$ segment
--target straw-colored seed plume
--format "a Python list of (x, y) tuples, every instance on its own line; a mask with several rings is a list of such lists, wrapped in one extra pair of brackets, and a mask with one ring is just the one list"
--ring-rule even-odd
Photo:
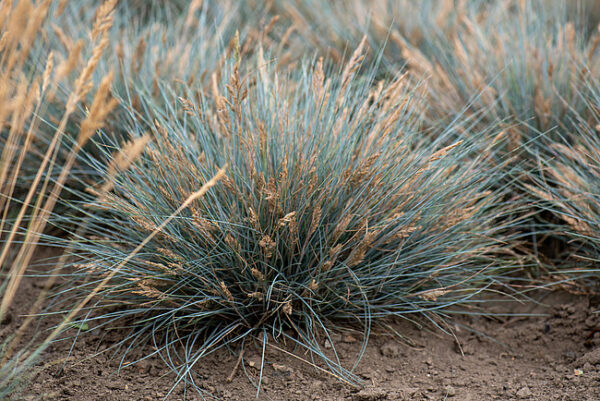
[(307, 238), (309, 239), (319, 226), (321, 221), (322, 213), (322, 211), (321, 206), (317, 205), (313, 211), (311, 220), (311, 224), (309, 228), (309, 230), (307, 234)]
[(411, 224), (405, 227), (404, 227), (397, 231), (392, 235), (389, 238), (386, 242), (393, 242), (398, 240), (407, 238), (416, 231), (422, 228), (421, 227), (420, 225)]
[(73, 48), (73, 42), (64, 32), (61, 27), (57, 26), (56, 24), (52, 24), (52, 27), (54, 32), (58, 38), (59, 41), (67, 52), (70, 52)]
[(239, 253), (241, 249), (241, 245), (237, 239), (230, 234), (225, 235), (225, 243), (232, 249), (237, 253)]
[(131, 165), (144, 151), (150, 139), (149, 133), (144, 135), (126, 143), (118, 152), (116, 156), (112, 159), (107, 168), (105, 183), (102, 186), (99, 191), (103, 194), (112, 190), (114, 186), (114, 179), (117, 175), (119, 173), (128, 169)]
[(178, 260), (182, 258), (174, 252), (170, 249), (162, 247), (160, 248), (158, 248), (157, 251), (163, 255), (166, 259), (173, 260)]
[(135, 294), (141, 295), (150, 298), (154, 298), (159, 300), (163, 300), (167, 298), (167, 296), (166, 295), (155, 288), (149, 286), (142, 282), (138, 282), (137, 285), (140, 289), (141, 290), (133, 290), (132, 293)]
[(296, 214), (296, 212), (294, 211), (287, 214), (279, 220), (279, 224), (278, 222), (279, 227), (284, 227), (290, 223), (295, 216)]
[(95, 40), (102, 35), (112, 27), (113, 21), (113, 11), (117, 3), (117, 0), (106, 0), (98, 9), (96, 13), (96, 19), (91, 34), (92, 40)]
[(62, 62), (58, 65), (57, 70), (56, 76), (58, 80), (65, 78), (75, 70), (79, 62), (80, 62), (81, 54), (85, 45), (84, 41), (80, 39), (75, 44), (70, 47), (69, 53), (67, 59)]
[(221, 290), (225, 295), (228, 300), (232, 302), (234, 301), (233, 295), (232, 294), (223, 280), (219, 284)]
[(260, 272), (257, 268), (253, 267), (251, 269), (251, 273), (254, 278), (260, 282), (264, 282), (265, 278), (264, 274)]
[(282, 311), (287, 315), (290, 316), (293, 312), (293, 308), (290, 302), (289, 301), (285, 303), (284, 303), (282, 307)]
[(323, 100), (324, 86), (324, 81), (325, 79), (323, 69), (323, 56), (318, 61), (313, 74), (312, 81), (312, 85), (313, 87), (315, 100), (317, 104)]
[(109, 114), (118, 104), (118, 100), (110, 97), (110, 91), (113, 78), (113, 73), (111, 72), (102, 79), (91, 106), (88, 115), (82, 123), (77, 141), (78, 145), (81, 146), (87, 142), (103, 124), (106, 118)]
[(461, 140), (453, 144), (443, 148), (435, 152), (430, 156), (429, 161), (432, 162), (440, 159), (444, 156), (451, 150), (460, 145), (463, 141)]
[(353, 249), (345, 262), (347, 266), (352, 267), (356, 266), (363, 261), (367, 251), (368, 251), (378, 234), (378, 231), (368, 231), (368, 228), (365, 228), (365, 234), (361, 242)]
[(254, 209), (250, 206), (248, 210), (249, 214), (249, 215), (248, 219), (251, 225), (255, 230), (260, 231), (260, 226), (258, 217)]
[(248, 298), (253, 298), (259, 300), (257, 301), (262, 301), (264, 297), (264, 294), (261, 292), (254, 292), (247, 294)]
[(63, 14), (69, 0), (60, 0), (55, 13), (55, 16), (58, 17)]
[(190, 4), (188, 8), (185, 25), (188, 27), (193, 27), (197, 20), (195, 15), (197, 11), (201, 9), (203, 4), (203, 0), (193, 0)]
[(135, 52), (135, 56), (132, 58), (131, 63), (131, 68), (133, 72), (138, 73), (143, 63), (143, 58), (146, 51), (146, 42), (144, 37), (141, 37), (138, 41)]
[(183, 109), (183, 111), (187, 114), (191, 116), (198, 115), (200, 115), (200, 113), (192, 102), (188, 99), (186, 99), (182, 97), (178, 97), (178, 98), (182, 105)]
[(299, 237), (298, 229), (298, 225), (296, 216), (294, 216), (290, 219), (289, 224), (289, 234), (292, 246), (292, 250), (293, 249), (299, 245), (300, 238)]
[(277, 244), (273, 241), (269, 235), (264, 235), (259, 242), (259, 246), (262, 248), (266, 259), (270, 259), (272, 256)]
[(418, 296), (418, 297), (428, 301), (435, 302), (438, 298), (447, 294), (451, 292), (451, 290), (443, 288), (438, 288), (440, 289), (435, 289), (424, 291), (416, 295)]
[[(91, 81), (92, 75), (96, 68), (104, 51), (108, 46), (109, 42), (107, 37), (104, 36), (96, 47), (92, 51), (92, 55), (83, 69), (75, 84), (75, 88), (67, 100), (66, 109), (68, 113), (72, 113), (75, 108), (76, 103), (85, 97), (86, 95), (93, 86)], [(112, 72), (110, 75), (112, 81)]]
[(336, 226), (332, 234), (332, 242), (337, 242), (341, 235), (345, 232), (353, 217), (354, 216), (350, 214), (346, 214), (340, 221)]
[(158, 272), (167, 274), (171, 275), (175, 274), (174, 270), (167, 266), (161, 263), (154, 262), (145, 260), (143, 264), (156, 268)]
[(47, 60), (44, 72), (43, 71), (42, 82), (42, 87), (40, 91), (45, 92), (49, 85), (54, 66), (54, 54), (51, 50), (50, 52), (47, 59)]
[(454, 8), (454, 1), (452, 0), (442, 0), (441, 3), (441, 7), (440, 7), (435, 20), (436, 24), (441, 28), (443, 28), (443, 27), (446, 22), (448, 18), (448, 17)]
[(367, 36), (365, 35), (352, 55), (345, 68), (342, 74), (341, 81), (341, 89), (339, 97), (340, 101), (343, 97), (349, 84), (351, 79), (360, 66), (364, 58), (364, 48), (367, 40)]

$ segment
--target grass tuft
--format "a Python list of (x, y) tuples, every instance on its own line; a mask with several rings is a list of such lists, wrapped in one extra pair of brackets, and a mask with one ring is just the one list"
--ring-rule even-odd
[[(196, 87), (159, 83), (160, 103), (149, 88), (137, 88), (144, 115), (132, 111), (129, 125), (133, 133), (142, 134), (149, 120), (153, 139), (130, 167), (115, 175), (110, 167), (105, 170), (106, 182), (97, 185), (112, 190), (101, 197), (92, 189), (80, 209), (91, 235), (75, 238), (78, 271), (71, 292), (89, 294), (99, 281), (109, 279), (92, 311), (91, 324), (110, 327), (126, 318), (134, 329), (119, 345), (129, 350), (145, 341), (153, 341), (180, 381), (194, 384), (194, 366), (204, 355), (226, 347), (241, 355), (254, 340), (267, 344), (292, 343), (318, 359), (315, 363), (350, 384), (361, 381), (342, 362), (335, 349), (324, 351), (323, 340), (332, 343), (331, 330), (356, 325), (363, 327), (365, 345), (373, 324), (389, 317), (420, 313), (433, 320), (441, 309), (472, 302), (511, 267), (510, 246), (502, 241), (512, 224), (501, 220), (511, 205), (492, 202), (504, 190), (493, 187), (499, 178), (494, 171), (483, 172), (484, 160), (465, 157), (472, 151), (460, 142), (443, 147), (455, 128), (439, 131), (439, 140), (427, 143), (419, 134), (417, 108), (421, 103), (418, 92), (404, 76), (376, 83), (355, 77), (364, 52), (360, 45), (339, 77), (320, 61), (283, 76), (268, 66), (258, 65), (257, 71), (241, 76), (244, 60), (234, 57), (208, 94)], [(165, 226), (160, 223), (227, 163), (226, 177)], [(124, 260), (148, 234), (158, 232), (132, 259)], [(102, 305), (132, 306), (103, 314)]]
[(598, 81), (589, 82), (590, 93), (581, 96), (588, 108), (587, 118), (579, 114), (573, 121), (573, 131), (541, 152), (536, 149), (531, 149), (531, 156), (536, 158), (538, 169), (532, 172), (532, 184), (526, 185), (526, 189), (531, 195), (531, 201), (539, 205), (547, 212), (548, 236), (563, 245), (554, 248), (548, 263), (555, 275), (551, 280), (560, 282), (563, 286), (577, 292), (597, 294), (600, 290), (597, 278), (599, 273), (597, 266), (600, 256), (600, 141), (599, 137), (600, 125)]

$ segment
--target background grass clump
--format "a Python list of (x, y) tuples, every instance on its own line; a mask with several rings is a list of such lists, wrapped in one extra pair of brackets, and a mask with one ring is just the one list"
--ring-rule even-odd
[[(553, 270), (558, 274), (551, 282), (562, 281), (564, 286), (575, 291), (590, 293), (597, 293), (599, 283), (597, 279), (599, 275), (598, 265), (600, 254), (600, 128), (598, 81), (589, 82), (590, 91), (580, 99), (589, 107), (585, 117), (580, 115), (573, 118), (572, 130), (560, 140), (550, 146), (543, 153), (534, 148), (530, 150), (532, 157), (536, 159), (538, 168), (532, 172), (532, 184), (526, 185), (526, 189), (531, 195), (531, 201), (548, 211), (546, 215), (554, 218), (546, 222), (550, 229), (549, 235), (558, 238), (569, 245), (555, 248), (554, 262), (559, 269)], [(577, 286), (573, 286), (572, 278), (577, 278)]]
[[(224, 72), (216, 90), (207, 94), (194, 87), (178, 89), (167, 82), (159, 85), (163, 94), (161, 102), (142, 88), (138, 93), (145, 115), (132, 112), (130, 130), (142, 134), (138, 121), (154, 121), (152, 140), (131, 168), (113, 175), (108, 168), (106, 182), (92, 190), (83, 215), (94, 237), (76, 239), (76, 251), (81, 280), (74, 291), (89, 291), (107, 274), (112, 278), (102, 290), (96, 318), (112, 326), (114, 319), (132, 318), (135, 329), (122, 341), (135, 344), (153, 338), (168, 349), (183, 343), (186, 349), (168, 360), (175, 372), (193, 382), (193, 365), (205, 354), (226, 346), (240, 352), (251, 338), (292, 341), (320, 358), (334, 374), (353, 383), (358, 379), (341, 366), (336, 354), (323, 353), (322, 345), (332, 329), (353, 324), (364, 327), (366, 343), (372, 323), (391, 316), (420, 313), (434, 319), (439, 309), (472, 301), (510, 267), (510, 259), (498, 258), (511, 248), (494, 236), (508, 229), (501, 219), (510, 205), (492, 203), (500, 190), (491, 187), (499, 179), (494, 172), (482, 173), (480, 160), (466, 159), (467, 149), (459, 143), (441, 148), (438, 141), (424, 144), (418, 130), (416, 110), (420, 99), (404, 77), (372, 84), (352, 79), (362, 56), (359, 48), (340, 77), (331, 76), (321, 61), (282, 76), (258, 61), (258, 72), (240, 77), (238, 58)], [(124, 266), (122, 260), (224, 165), (227, 176), (163, 228)], [(101, 303), (133, 306), (102, 315)], [(440, 138), (451, 134), (440, 131)]]

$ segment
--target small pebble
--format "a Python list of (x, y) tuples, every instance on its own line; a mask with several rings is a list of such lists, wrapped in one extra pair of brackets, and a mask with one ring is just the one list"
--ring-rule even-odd
[(525, 386), (518, 390), (516, 394), (519, 399), (526, 399), (532, 396), (532, 393), (529, 387)]
[(448, 397), (452, 397), (456, 395), (456, 389), (452, 386), (447, 386), (445, 389), (446, 393)]

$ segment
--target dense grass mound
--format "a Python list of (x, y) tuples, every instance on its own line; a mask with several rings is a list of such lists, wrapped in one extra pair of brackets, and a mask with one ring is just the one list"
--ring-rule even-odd
[[(499, 179), (492, 170), (483, 175), (485, 163), (463, 157), (470, 151), (459, 143), (442, 148), (419, 137), (415, 109), (421, 102), (403, 77), (376, 84), (352, 79), (361, 57), (359, 48), (341, 76), (326, 77), (321, 62), (283, 78), (259, 62), (258, 72), (241, 78), (236, 61), (210, 94), (161, 84), (163, 103), (143, 89), (137, 93), (147, 114), (132, 113), (131, 131), (142, 133), (137, 121), (153, 121), (152, 141), (130, 169), (124, 159), (147, 141), (141, 137), (118, 153), (106, 173), (106, 182), (92, 190), (82, 224), (88, 224), (93, 237), (79, 237), (75, 245), (81, 279), (75, 291), (91, 291), (103, 277), (111, 278), (99, 292), (98, 314), (102, 304), (133, 306), (103, 315), (113, 325), (113, 319), (133, 318), (135, 324), (131, 335), (123, 341), (132, 345), (151, 338), (164, 348), (166, 360), (181, 377), (193, 381), (192, 366), (205, 354), (234, 343), (238, 353), (253, 336), (263, 342), (289, 340), (317, 355), (338, 377), (354, 382), (358, 379), (342, 367), (335, 353), (327, 354), (320, 348), (333, 327), (362, 325), (366, 342), (372, 322), (387, 317), (420, 312), (432, 318), (442, 308), (469, 302), (507, 270), (509, 262), (498, 257), (509, 250), (499, 238), (507, 227), (500, 220), (509, 205), (492, 203), (499, 190), (490, 190)], [(227, 176), (166, 225), (160, 225), (224, 165)], [(135, 257), (126, 259), (140, 242), (158, 231)], [(172, 353), (179, 344), (186, 344), (175, 358)], [(440, 139), (451, 134), (450, 130), (439, 133)]]
[(585, 112), (585, 104), (580, 100), (579, 93), (586, 89), (586, 79), (599, 73), (597, 66), (599, 37), (596, 33), (589, 37), (584, 34), (585, 25), (580, 18), (570, 12), (566, 2), (529, 1), (525, 2), (504, 2), (491, 6), (467, 10), (459, 18), (450, 37), (444, 37), (430, 30), (427, 41), (436, 51), (423, 52), (404, 40), (403, 51), (410, 71), (417, 76), (429, 76), (431, 96), (431, 115), (434, 119), (463, 112), (484, 115), (483, 124), (500, 119), (505, 122), (510, 132), (515, 147), (533, 141), (542, 147), (546, 142), (534, 140), (538, 134), (557, 126), (566, 128), (570, 111)]
[(481, 0), (425, 2), (407, 0), (398, 2), (376, 1), (353, 1), (348, 9), (344, 3), (329, 2), (320, 9), (310, 0), (276, 3), (298, 27), (300, 43), (314, 43), (324, 52), (338, 54), (331, 59), (342, 59), (349, 44), (358, 43), (364, 34), (370, 46), (382, 52), (381, 73), (395, 73), (405, 69), (416, 81), (425, 79), (428, 95), (426, 125), (436, 127), (459, 116), (477, 116), (482, 127), (502, 121), (510, 138), (507, 144), (510, 152), (531, 144), (543, 149), (549, 142), (540, 138), (540, 134), (553, 129), (545, 138), (556, 140), (569, 129), (572, 116), (589, 112), (580, 95), (587, 90), (587, 78), (599, 76), (598, 64), (600, 37), (597, 30), (594, 1), (549, 1), (541, 0), (490, 2)]
[(467, 10), (475, 12), (482, 9), (484, 5), (481, 0), (475, 0), (456, 2), (452, 1), (422, 0), (423, 1), (407, 0), (390, 1), (382, 0), (358, 0), (347, 2), (334, 1), (320, 2), (316, 0), (273, 1), (272, 12), (284, 15), (284, 22), (289, 20), (291, 28), (290, 45), (298, 52), (316, 52), (337, 63), (343, 63), (350, 55), (352, 49), (366, 36), (370, 46), (381, 51), (383, 58), (379, 74), (395, 74), (399, 69), (403, 69), (408, 60), (403, 50), (408, 42), (424, 54), (434, 56), (440, 52), (440, 40), (444, 45), (455, 34), (460, 18)]
[(598, 279), (600, 272), (597, 266), (600, 258), (600, 124), (598, 82), (590, 82), (591, 94), (583, 98), (589, 108), (586, 120), (581, 116), (574, 120), (574, 128), (563, 140), (552, 145), (543, 153), (531, 150), (532, 157), (537, 158), (539, 168), (532, 175), (533, 184), (525, 187), (532, 196), (532, 201), (540, 205), (557, 218), (548, 222), (552, 236), (559, 238), (570, 246), (556, 247), (553, 263), (560, 267), (559, 272), (565, 282), (575, 278), (578, 284), (577, 290), (595, 293), (600, 291)]
[[(106, 53), (98, 57), (98, 64), (92, 79), (97, 86), (102, 77), (112, 71), (115, 77), (111, 88), (114, 96), (124, 101), (128, 107), (136, 106), (135, 95), (128, 91), (134, 85), (150, 85), (158, 79), (209, 86), (214, 75), (218, 75), (226, 60), (232, 53), (234, 40), (240, 45), (239, 52), (244, 55), (255, 53), (261, 45), (268, 47), (272, 40), (269, 35), (277, 21), (268, 20), (262, 7), (251, 10), (242, 3), (231, 1), (172, 1), (167, 7), (162, 0), (147, 1), (115, 2), (110, 26), (105, 39)], [(95, 20), (97, 12), (96, 0), (86, 0), (79, 2), (67, 2), (65, 6), (54, 11), (53, 17), (47, 23), (45, 39), (36, 42), (38, 57), (45, 58), (50, 51), (58, 61), (64, 63), (58, 74), (60, 78), (67, 78), (74, 73), (66, 67), (79, 65), (81, 56), (85, 59), (93, 56), (94, 45), (88, 41), (90, 24)], [(52, 105), (59, 108), (64, 107), (73, 82), (65, 79), (55, 97)], [(123, 108), (118, 107), (109, 120), (111, 125), (108, 131), (127, 135), (118, 123), (122, 118)], [(85, 101), (77, 114), (73, 116), (70, 128), (75, 131), (86, 112)], [(51, 108), (46, 114), (49, 127), (41, 127), (50, 129), (55, 120)], [(39, 60), (31, 59), (32, 69), (39, 65)], [(160, 96), (155, 86), (153, 92), (154, 96)]]

